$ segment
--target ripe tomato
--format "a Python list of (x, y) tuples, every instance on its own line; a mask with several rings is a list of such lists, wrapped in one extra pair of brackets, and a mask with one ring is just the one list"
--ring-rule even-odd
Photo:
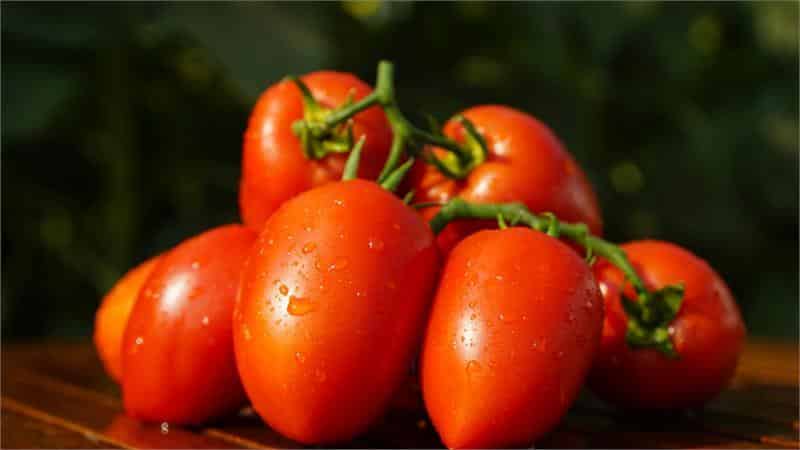
[[(294, 83), (284, 80), (268, 88), (259, 99), (252, 112), (244, 139), (239, 201), (242, 219), (245, 224), (259, 231), (266, 219), (284, 202), (302, 192), (319, 185), (340, 179), (347, 154), (333, 154), (317, 160), (308, 159), (303, 152), (300, 139), (292, 133), (292, 123), (303, 118), (304, 108), (300, 91)], [(391, 142), (391, 131), (382, 110), (376, 106), (356, 114), (352, 119), (354, 142), (366, 135), (360, 166), (359, 176), (373, 179), (377, 177), (387, 156)], [(312, 73), (302, 78), (317, 101), (325, 108), (333, 108), (341, 105), (352, 95), (353, 100), (358, 100), (372, 92), (370, 86), (351, 74), (325, 71)]]
[(242, 263), (257, 237), (253, 231), (237, 224), (217, 228), (185, 241), (162, 256), (143, 286), (132, 312), (125, 332), (122, 349), (123, 367), (122, 390), (125, 410), (134, 417), (150, 421), (162, 421), (180, 424), (199, 424), (236, 410), (246, 401), (236, 370), (231, 333), (232, 312)]
[[(472, 170), (465, 179), (455, 180), (445, 177), (433, 165), (417, 164), (413, 172), (411, 184), (418, 202), (444, 202), (456, 196), (465, 200), (486, 203), (521, 202), (534, 212), (552, 212), (565, 222), (585, 222), (594, 235), (602, 234), (602, 218), (595, 194), (584, 173), (548, 127), (530, 115), (506, 106), (486, 105), (468, 109), (460, 114), (472, 122), (487, 144), (488, 154), (486, 161)], [(446, 251), (470, 233), (493, 225), (493, 222), (473, 221), (452, 222), (437, 238), (441, 248)], [(463, 142), (465, 138), (464, 126), (456, 120), (450, 120), (444, 127), (444, 134), (459, 142)], [(424, 212), (429, 219), (437, 210), (430, 208)]]
[(632, 300), (636, 298), (631, 287), (625, 283), (622, 272), (601, 259), (595, 266), (594, 271), (606, 304), (606, 314), (601, 345), (589, 379), (590, 388), (603, 399), (618, 406), (637, 409), (673, 409), (699, 406), (716, 396), (726, 385), (733, 375), (744, 343), (745, 327), (732, 295), (724, 282), (705, 261), (686, 250), (671, 243), (655, 241), (638, 241), (621, 246), (648, 289), (657, 289), (670, 284), (682, 283), (684, 287), (684, 299), (669, 329), (678, 358), (670, 358), (653, 349), (635, 349), (628, 346), (625, 340), (627, 317), (620, 300), (620, 291)]
[(432, 421), (445, 445), (451, 448), (492, 448), (529, 445), (557, 424), (576, 397), (599, 343), (603, 319), (603, 305), (591, 271), (581, 258), (565, 244), (540, 232), (525, 228), (511, 228), (503, 230), (484, 230), (470, 236), (455, 247), (447, 260), (433, 305), (422, 350), (421, 377), (424, 400)]
[(355, 437), (381, 415), (404, 379), (420, 339), (439, 264), (437, 247), (430, 228), (416, 212), (373, 182), (354, 180), (324, 186), (307, 192), (285, 203), (267, 222), (243, 271), (241, 288), (234, 316), (234, 340), (239, 373), (254, 408), (270, 426), (291, 439), (308, 444), (341, 442)]
[(132, 309), (141, 287), (145, 282), (158, 261), (158, 257), (154, 257), (142, 263), (125, 274), (112, 288), (103, 299), (96, 313), (95, 321), (94, 342), (99, 356), (109, 376), (119, 383), (122, 378), (121, 344), (125, 328)]

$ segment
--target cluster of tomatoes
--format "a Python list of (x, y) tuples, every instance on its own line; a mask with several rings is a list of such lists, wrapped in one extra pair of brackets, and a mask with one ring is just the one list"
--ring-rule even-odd
[(273, 429), (301, 443), (316, 444), (344, 442), (362, 433), (384, 413), (416, 360), (426, 411), (445, 445), (456, 448), (527, 446), (558, 424), (584, 384), (609, 403), (625, 408), (648, 410), (699, 407), (720, 392), (733, 375), (746, 332), (732, 296), (722, 279), (700, 258), (674, 244), (645, 240), (617, 246), (602, 239), (602, 220), (596, 197), (581, 168), (547, 127), (531, 115), (502, 105), (470, 107), (440, 127), (423, 130), (406, 121), (395, 100), (392, 65), (382, 62), (375, 89), (349, 73), (319, 72), (269, 86), (255, 106), (244, 139), (240, 202), (242, 225), (221, 226), (194, 237), (129, 271), (105, 297), (96, 317), (95, 345), (110, 375), (121, 384), (126, 412), (142, 420), (197, 425), (234, 413), (248, 402)]

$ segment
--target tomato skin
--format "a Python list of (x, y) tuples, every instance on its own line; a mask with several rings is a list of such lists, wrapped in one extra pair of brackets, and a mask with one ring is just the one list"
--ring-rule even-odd
[[(270, 87), (263, 93), (253, 109), (244, 137), (242, 167), (239, 196), (239, 202), (243, 223), (259, 231), (266, 220), (283, 202), (309, 189), (341, 178), (347, 154), (332, 154), (318, 160), (311, 160), (305, 157), (300, 141), (293, 133), (291, 127), (294, 122), (303, 118), (303, 104), (299, 89), (290, 81), (284, 80)], [(354, 141), (366, 136), (358, 175), (363, 178), (376, 179), (388, 154), (392, 135), (383, 111), (377, 107), (372, 107), (352, 117)], [(354, 100), (358, 100), (372, 92), (371, 87), (351, 74), (321, 70), (302, 77), (315, 99), (324, 107), (330, 108), (339, 106), (344, 103), (352, 91)]]
[(649, 289), (657, 289), (669, 284), (683, 283), (685, 290), (683, 303), (671, 326), (672, 342), (681, 358), (672, 360), (653, 349), (631, 349), (625, 342), (627, 318), (620, 301), (620, 292), (624, 289), (628, 298), (635, 298), (632, 288), (624, 283), (622, 272), (601, 259), (595, 266), (594, 271), (604, 297), (607, 311), (600, 348), (589, 379), (589, 387), (600, 397), (611, 404), (630, 409), (677, 409), (701, 406), (722, 391), (732, 377), (744, 344), (746, 330), (734, 298), (725, 283), (705, 261), (679, 246), (666, 242), (647, 240), (632, 242), (621, 246)]
[(96, 313), (93, 340), (99, 356), (108, 375), (115, 381), (119, 383), (122, 379), (122, 367), (121, 348), (124, 331), (130, 315), (140, 290), (158, 261), (158, 257), (153, 257), (127, 272), (112, 288), (104, 297)]
[(479, 231), (460, 242), (449, 254), (432, 308), (421, 356), (421, 377), (424, 400), (432, 421), (445, 445), (450, 448), (492, 448), (529, 445), (557, 424), (576, 397), (598, 346), (603, 319), (603, 305), (591, 271), (582, 259), (565, 244), (540, 232), (525, 228), (509, 228), (504, 230)]
[(433, 233), (420, 216), (391, 194), (370, 181), (355, 180), (318, 187), (285, 203), (267, 222), (243, 271), (241, 290), (234, 315), (234, 341), (240, 376), (254, 408), (270, 426), (291, 439), (307, 444), (343, 442), (366, 430), (385, 410), (392, 396), (406, 378), (407, 372), (422, 335), (426, 313), (438, 273), (439, 259)]
[(254, 231), (239, 225), (229, 225), (216, 228), (185, 241), (162, 256), (141, 290), (127, 325), (122, 346), (123, 370), (122, 386), (124, 407), (128, 414), (142, 420), (197, 425), (234, 411), (245, 403), (246, 399), (236, 370), (231, 333), (231, 320), (241, 267), (256, 238)]
[[(466, 109), (460, 114), (472, 121), (487, 143), (488, 155), (486, 162), (478, 166), (463, 180), (448, 179), (431, 165), (418, 163), (413, 170), (411, 184), (416, 193), (416, 202), (443, 202), (457, 196), (472, 202), (521, 202), (534, 212), (552, 212), (564, 222), (585, 222), (594, 235), (602, 235), (602, 219), (595, 193), (582, 170), (548, 127), (530, 115), (506, 106), (484, 105)], [(475, 231), (495, 226), (492, 222), (463, 221), (450, 223), (438, 236), (440, 247), (447, 252), (459, 241)], [(458, 121), (450, 120), (445, 125), (443, 133), (459, 142), (464, 142), (464, 128)], [(429, 219), (437, 210), (429, 207), (424, 213)]]

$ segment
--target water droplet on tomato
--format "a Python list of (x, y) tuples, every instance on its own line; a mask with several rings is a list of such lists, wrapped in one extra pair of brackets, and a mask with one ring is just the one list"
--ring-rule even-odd
[(346, 258), (340, 258), (333, 263), (328, 266), (328, 271), (331, 272), (344, 269), (348, 266), (349, 262)]
[(373, 250), (378, 251), (382, 251), (385, 245), (383, 241), (379, 239), (373, 239), (371, 238), (368, 242), (368, 247)]
[(245, 340), (247, 341), (251, 340), (252, 336), (248, 326), (247, 325), (243, 325), (242, 330), (242, 334)]
[(339, 206), (343, 206), (344, 204), (344, 202), (343, 201), (339, 199), (335, 199), (334, 202), (335, 205)]
[(298, 363), (303, 364), (305, 361), (305, 355), (301, 352), (296, 352), (295, 355), (295, 359)]
[(140, 346), (138, 345), (142, 345), (144, 341), (143, 338), (144, 337), (138, 336), (135, 340), (135, 345)]
[(474, 360), (471, 360), (467, 363), (466, 370), (468, 374), (473, 374), (478, 372), (481, 370), (481, 366), (479, 362)]
[(289, 291), (287, 286), (285, 284), (281, 284), (279, 287), (279, 291), (281, 295), (287, 295)]
[(191, 267), (193, 270), (197, 270), (200, 266), (199, 262), (198, 261), (194, 261), (191, 265)]
[(208, 326), (210, 321), (208, 316), (204, 316), (201, 321), (203, 326)]
[(593, 306), (593, 302), (590, 300), (588, 300), (585, 305), (587, 309), (591, 309)]
[(316, 246), (316, 244), (312, 242), (308, 242), (303, 246), (302, 251), (305, 255), (306, 254), (310, 253), (315, 250)]
[(268, 243), (269, 246), (273, 246), (274, 245), (274, 241), (273, 239), (269, 239), (267, 243)]
[(289, 298), (289, 302), (287, 306), (287, 312), (292, 315), (297, 316), (301, 316), (306, 314), (310, 312), (314, 309), (314, 304), (308, 299), (303, 298), (299, 297), (292, 296)]
[(556, 359), (560, 359), (564, 356), (564, 352), (563, 351), (559, 351), (556, 356), (558, 358)]
[(309, 226), (305, 226), (307, 227), (304, 227), (304, 230), (307, 232), (311, 232), (312, 230), (313, 229)]
[(497, 274), (499, 275), (495, 275), (495, 279), (498, 281), (503, 281), (504, 279), (503, 275), (501, 275)]

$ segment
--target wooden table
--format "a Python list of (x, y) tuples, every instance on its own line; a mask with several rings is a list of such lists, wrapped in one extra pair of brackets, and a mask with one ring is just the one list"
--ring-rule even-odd
[[(300, 446), (278, 435), (246, 409), (237, 416), (205, 428), (191, 429), (140, 423), (124, 415), (121, 409), (118, 389), (103, 372), (92, 347), (88, 342), (50, 342), (6, 345), (2, 349), (2, 447), (7, 448), (128, 448), (209, 448), (296, 447)], [(539, 443), (537, 447), (573, 448), (592, 447), (615, 448), (667, 448), (690, 447), (721, 448), (762, 448), (773, 447), (800, 448), (798, 414), (798, 345), (750, 341), (731, 388), (704, 410), (654, 418), (626, 415), (608, 409), (585, 392), (559, 427)], [(366, 435), (344, 446), (351, 447), (435, 448), (441, 445), (412, 387), (399, 400), (395, 408)]]

